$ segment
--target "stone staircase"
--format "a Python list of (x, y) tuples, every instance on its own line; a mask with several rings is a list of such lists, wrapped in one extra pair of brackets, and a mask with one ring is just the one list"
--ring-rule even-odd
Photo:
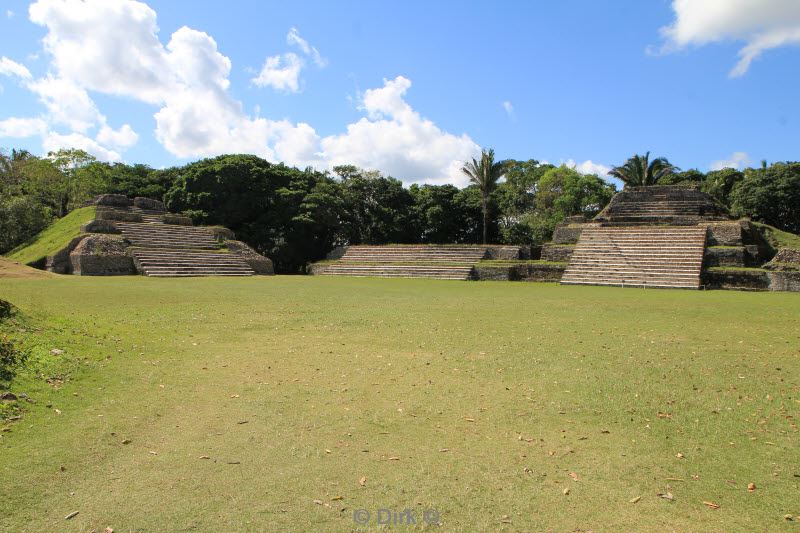
[(423, 278), (466, 280), (471, 278), (474, 264), (487, 256), (487, 246), (429, 245), (387, 245), (385, 246), (349, 246), (344, 253), (337, 261), (320, 265), (315, 270), (315, 274), (326, 275)]
[(705, 225), (693, 226), (599, 226), (585, 228), (582, 232), (568, 266), (561, 280), (561, 284), (629, 286), (635, 287), (700, 289), (701, 277), (707, 230)]
[(167, 214), (165, 210), (151, 209), (144, 209), (133, 206), (105, 206), (103, 210), (121, 213), (133, 213), (141, 216), (141, 222), (114, 221), (113, 224), (130, 244), (129, 253), (137, 270), (144, 275), (156, 277), (225, 276), (251, 276), (256, 273), (242, 256), (230, 252), (205, 228), (186, 225), (165, 223), (164, 218)]
[(123, 236), (129, 240), (133, 246), (154, 248), (209, 250), (218, 250), (221, 246), (208, 230), (191, 226), (174, 225), (152, 222), (135, 223), (129, 222), (116, 222), (115, 224), (121, 231)]
[(729, 218), (723, 207), (718, 205), (710, 196), (694, 188), (685, 188), (673, 186), (629, 187), (614, 196), (610, 204), (596, 217), (594, 221), (632, 225), (653, 223), (660, 224), (695, 225), (702, 220), (725, 220)]
[(255, 274), (251, 267), (238, 255), (230, 253), (202, 251), (187, 249), (133, 248), (132, 253), (134, 263), (139, 271), (145, 275), (155, 277), (225, 276), (251, 276)]

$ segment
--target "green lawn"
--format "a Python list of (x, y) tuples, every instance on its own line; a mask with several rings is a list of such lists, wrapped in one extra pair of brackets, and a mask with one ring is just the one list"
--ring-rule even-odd
[(57, 252), (69, 244), (71, 240), (79, 235), (81, 226), (89, 222), (95, 218), (96, 209), (93, 205), (75, 210), (55, 222), (29, 242), (22, 245), (14, 250), (7, 256), (10, 260), (19, 262), (23, 264), (31, 264), (41, 260)]
[(5, 531), (202, 531), (353, 531), (353, 509), (371, 510), (386, 509), (438, 510), (443, 531), (797, 531), (800, 509), (800, 294), (674, 291), (557, 286), (552, 284), (280, 276), (248, 279), (56, 278), (37, 280), (0, 280), (0, 296), (15, 303), (27, 317), (4, 327), (31, 352), (30, 368), (11, 387), (35, 400), (0, 436), (0, 530)]

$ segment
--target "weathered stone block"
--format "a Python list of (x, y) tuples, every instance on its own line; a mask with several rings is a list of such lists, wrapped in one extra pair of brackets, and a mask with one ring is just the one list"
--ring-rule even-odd
[(577, 243), (583, 229), (583, 226), (558, 226), (554, 231), (552, 242), (558, 244), (573, 244)]
[(81, 227), (81, 231), (84, 233), (120, 234), (120, 231), (111, 220), (93, 220)]
[(775, 291), (783, 291), (800, 292), (800, 271), (771, 271), (767, 273), (769, 280), (769, 289)]
[(800, 250), (781, 248), (769, 263), (764, 268), (775, 268), (779, 265), (796, 265), (800, 268)]
[(487, 254), (485, 259), (500, 260), (511, 260), (528, 259), (530, 256), (530, 247), (520, 246), (502, 246), (492, 245), (487, 247)]
[(524, 264), (522, 265), (516, 265), (512, 268), (510, 280), (515, 281), (556, 282), (560, 280), (567, 265), (537, 264)]
[(245, 243), (241, 241), (229, 240), (224, 243), (230, 251), (242, 257), (254, 271), (258, 275), (273, 275), (274, 271), (273, 264), (271, 260), (259, 254)]
[(529, 264), (507, 265), (483, 265), (479, 264), (475, 265), (473, 270), (475, 279), (483, 281), (525, 281), (548, 282), (556, 282), (560, 280), (566, 267), (565, 265), (560, 265), (527, 263)]
[(725, 222), (708, 224), (707, 242), (709, 246), (740, 246), (744, 244), (743, 237), (743, 227), (742, 222)]
[(120, 237), (101, 234), (91, 234), (82, 239), (69, 255), (72, 273), (78, 275), (125, 275), (136, 274), (136, 269), (132, 257), (127, 255), (128, 242)]
[(161, 211), (165, 211), (166, 209), (163, 202), (156, 200), (148, 198), (140, 197), (135, 197), (133, 200), (133, 205), (141, 209)]
[(540, 258), (545, 261), (556, 262), (568, 262), (572, 255), (575, 249), (575, 245), (561, 245), (550, 243), (543, 245)]
[(705, 251), (704, 261), (705, 266), (712, 267), (726, 266), (735, 267), (744, 267), (748, 264), (746, 251), (744, 247), (740, 246), (736, 247), (707, 247)]
[(98, 196), (95, 202), (97, 206), (125, 207), (133, 205), (133, 200), (124, 195), (118, 194), (104, 194), (99, 196)]
[(138, 213), (112, 209), (98, 209), (96, 215), (96, 220), (107, 220), (125, 222), (142, 222), (143, 220), (142, 216)]
[(482, 281), (509, 281), (512, 267), (510, 266), (487, 266), (475, 265), (473, 271), (474, 279)]
[(178, 225), (187, 226), (192, 226), (192, 220), (188, 217), (181, 215), (168, 213), (162, 216), (162, 222), (165, 224)]
[(211, 232), (215, 239), (220, 242), (224, 242), (230, 240), (235, 240), (235, 235), (233, 231), (227, 228), (220, 226), (214, 226), (206, 228)]
[(72, 239), (68, 245), (54, 254), (46, 258), (45, 268), (49, 271), (60, 274), (68, 274), (72, 273), (72, 265), (70, 261), (70, 254), (80, 243), (88, 235), (80, 235)]
[(732, 270), (705, 270), (702, 275), (702, 283), (709, 289), (761, 290), (769, 290), (770, 286), (770, 281), (767, 271), (753, 269), (753, 270)]

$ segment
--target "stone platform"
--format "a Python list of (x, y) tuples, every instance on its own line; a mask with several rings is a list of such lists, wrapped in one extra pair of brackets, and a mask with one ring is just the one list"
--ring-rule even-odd
[(339, 275), (352, 276), (425, 278), (463, 280), (471, 279), (475, 276), (474, 267), (483, 259), (519, 259), (526, 252), (519, 246), (465, 245), (388, 245), (378, 246), (358, 245), (338, 248), (329, 254), (327, 261), (313, 264), (309, 268), (309, 273), (317, 275)]
[(189, 218), (167, 212), (161, 202), (144, 198), (131, 199), (120, 195), (103, 195), (94, 200), (97, 207), (96, 219), (83, 226), (81, 235), (73, 240), (68, 247), (48, 259), (47, 268), (53, 272), (83, 275), (111, 275), (138, 274), (157, 277), (222, 276), (248, 276), (273, 273), (272, 262), (243, 243), (235, 240), (232, 232), (224, 228), (195, 227)]

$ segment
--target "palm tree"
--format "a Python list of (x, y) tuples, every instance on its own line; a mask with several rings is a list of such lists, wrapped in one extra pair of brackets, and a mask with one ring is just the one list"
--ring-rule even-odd
[(649, 162), (649, 151), (643, 156), (636, 154), (630, 158), (621, 166), (613, 168), (608, 174), (621, 180), (627, 186), (646, 186), (655, 185), (663, 177), (672, 174), (678, 170), (665, 157), (657, 158)]
[(461, 170), (468, 177), (471, 184), (477, 185), (481, 193), (483, 222), (483, 244), (487, 244), (487, 240), (489, 219), (489, 203), (492, 192), (494, 191), (500, 178), (504, 175), (507, 165), (506, 161), (494, 162), (494, 149), (482, 149), (481, 157), (479, 161), (474, 158), (472, 160), (465, 163)]

